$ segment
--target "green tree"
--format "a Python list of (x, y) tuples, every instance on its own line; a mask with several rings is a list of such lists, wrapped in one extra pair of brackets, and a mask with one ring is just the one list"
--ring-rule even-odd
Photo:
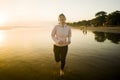
[(96, 18), (95, 17), (96, 22), (95, 20), (97, 26), (103, 26), (106, 21), (107, 13), (105, 11), (101, 11), (95, 14)]
[(94, 15), (97, 17), (106, 16), (107, 13), (105, 11), (101, 11), (99, 12), (98, 12)]
[(119, 26), (120, 24), (120, 11), (116, 11), (111, 13), (107, 16), (106, 25), (113, 26)]

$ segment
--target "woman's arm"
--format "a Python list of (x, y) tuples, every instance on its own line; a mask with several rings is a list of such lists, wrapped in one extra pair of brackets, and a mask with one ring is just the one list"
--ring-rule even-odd
[(72, 32), (71, 34), (71, 29), (70, 27), (68, 34), (68, 44), (72, 43), (71, 42), (71, 38)]
[(60, 41), (58, 40), (57, 40), (56, 36), (55, 38), (56, 34), (56, 27), (54, 27), (52, 31), (51, 36), (54, 42), (57, 43)]

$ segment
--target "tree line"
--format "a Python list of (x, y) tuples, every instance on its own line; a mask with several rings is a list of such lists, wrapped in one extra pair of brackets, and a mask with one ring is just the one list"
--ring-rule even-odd
[(108, 14), (106, 13), (108, 12), (102, 11), (98, 12), (95, 14), (95, 18), (94, 18), (90, 20), (84, 20), (76, 22), (70, 23), (68, 22), (67, 24), (71, 26), (92, 26), (97, 27), (101, 26), (110, 27), (119, 26), (120, 28), (120, 11), (117, 10), (117, 11), (112, 12)]

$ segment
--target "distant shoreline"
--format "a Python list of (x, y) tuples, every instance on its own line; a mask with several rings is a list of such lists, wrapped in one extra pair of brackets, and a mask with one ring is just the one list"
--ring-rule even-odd
[[(104, 32), (116, 33), (120, 33), (120, 27), (86, 27), (88, 28), (80, 26), (74, 26), (76, 27), (71, 26), (71, 28), (76, 29), (84, 30), (91, 31)], [(0, 27), (0, 30), (9, 30), (14, 28), (16, 27)], [(20, 27), (19, 26), (19, 28), (20, 28)], [(26, 26), (26, 28), (27, 28), (27, 27)], [(35, 28), (35, 27), (34, 26), (34, 28)]]
[[(120, 27), (87, 27), (88, 32), (89, 31), (92, 31), (105, 32), (118, 33), (120, 33)], [(75, 29), (80, 29), (81, 30), (85, 28), (83, 27), (77, 26), (79, 27), (71, 27)]]

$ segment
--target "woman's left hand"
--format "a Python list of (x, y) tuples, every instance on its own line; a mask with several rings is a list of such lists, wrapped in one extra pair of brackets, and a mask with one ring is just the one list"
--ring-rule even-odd
[(65, 43), (69, 44), (72, 43), (70, 42), (72, 41), (69, 41)]

